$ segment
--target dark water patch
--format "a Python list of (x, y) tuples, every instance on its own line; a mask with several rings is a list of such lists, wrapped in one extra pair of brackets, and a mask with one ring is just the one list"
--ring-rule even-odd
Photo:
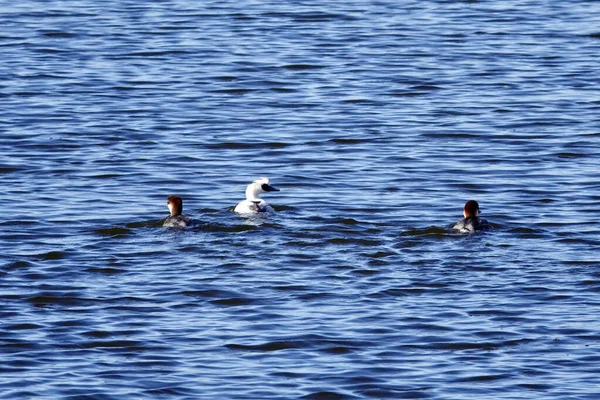
[(300, 294), (298, 297), (299, 299), (304, 301), (311, 302), (321, 300), (335, 299), (338, 297), (332, 293), (326, 292), (321, 292), (313, 290), (312, 292), (308, 293)]
[(243, 351), (250, 352), (275, 352), (284, 350), (304, 348), (305, 344), (303, 341), (291, 341), (276, 341), (254, 345), (230, 344), (226, 344), (225, 347), (231, 350)]
[(28, 168), (24, 166), (17, 166), (1, 165), (0, 168), (0, 174), (9, 174), (13, 173), (27, 170)]
[[(183, 50), (162, 50), (160, 51), (144, 51), (128, 53), (125, 57), (138, 58), (136, 57), (147, 58), (145, 57), (152, 58), (170, 58), (167, 56), (183, 56), (188, 55), (193, 53)], [(120, 56), (125, 56), (124, 54)]]
[(590, 334), (590, 330), (586, 329), (576, 328), (563, 328), (561, 329), (556, 329), (555, 332), (566, 336), (567, 337), (572, 337), (586, 335)]
[(518, 385), (520, 387), (527, 390), (542, 391), (547, 391), (552, 389), (556, 386), (550, 384), (536, 383), (523, 383)]
[(589, 154), (581, 153), (565, 152), (561, 152), (556, 154), (557, 157), (565, 159), (572, 159), (581, 158), (585, 158), (589, 156)]
[(389, 93), (390, 96), (397, 97), (414, 97), (425, 96), (429, 93), (425, 92), (410, 91), (406, 90), (408, 91), (397, 91)]
[(253, 21), (258, 19), (259, 18), (255, 16), (250, 14), (240, 13), (232, 13), (234, 14), (230, 14), (231, 18), (242, 21)]
[(345, 400), (358, 399), (359, 397), (349, 395), (341, 393), (330, 391), (319, 391), (301, 397), (302, 399), (311, 400)]
[(456, 380), (456, 382), (464, 383), (468, 383), (491, 382), (501, 380), (509, 379), (513, 377), (511, 374), (494, 374), (492, 375), (480, 375), (472, 376), (461, 378)]
[(78, 36), (74, 33), (62, 31), (49, 31), (51, 32), (47, 32), (43, 33), (43, 36), (51, 38), (73, 38)]
[(403, 325), (403, 329), (408, 329), (426, 332), (438, 331), (442, 332), (447, 331), (445, 332), (450, 332), (454, 331), (452, 328), (445, 326), (433, 324), (423, 323), (410, 323), (412, 324)]
[[(591, 289), (593, 290), (597, 288), (600, 289), (600, 282), (599, 280), (595, 280), (589, 279), (591, 280), (583, 280), (576, 285), (584, 287), (586, 289)], [(569, 263), (567, 264), (576, 265), (581, 265), (585, 266), (590, 265), (599, 266), (600, 264), (599, 262), (586, 262), (582, 263)]]
[[(369, 276), (376, 275), (381, 272), (380, 271), (373, 269), (369, 269), (363, 268), (365, 269), (357, 269), (352, 271), (352, 273), (358, 276)], [(371, 261), (370, 264), (370, 265), (377, 264)]]
[(251, 93), (256, 90), (248, 88), (247, 88), (235, 88), (231, 89), (223, 89), (213, 90), (210, 92), (218, 94), (237, 95), (245, 95)]
[(81, 327), (85, 326), (90, 322), (85, 319), (65, 319), (67, 320), (62, 320), (54, 322), (54, 325), (61, 327)]
[(36, 229), (36, 227), (40, 226), (40, 221), (36, 219), (29, 219), (31, 216), (26, 217), (30, 217), (27, 219), (22, 218), (4, 221), (0, 222), (0, 226), (18, 226), (23, 228), (27, 228), (22, 230), (14, 229), (9, 233), (14, 237), (17, 233), (21, 233), (25, 234), (29, 233), (28, 228)]
[(104, 228), (96, 229), (94, 232), (98, 235), (103, 237), (107, 237), (120, 238), (127, 237), (133, 234), (132, 230), (127, 228), (121, 227), (111, 227), (109, 228)]
[(116, 173), (106, 173), (102, 174), (96, 174), (89, 176), (91, 179), (108, 180), (112, 180), (118, 178), (122, 176), (122, 174)]
[(86, 307), (96, 304), (99, 300), (87, 298), (78, 297), (77, 293), (63, 293), (59, 294), (41, 294), (26, 299), (27, 302), (30, 303), (36, 307), (59, 306), (67, 306), (71, 307), (75, 306)]
[(434, 85), (421, 84), (419, 85), (415, 85), (410, 88), (413, 89), (418, 90), (433, 91), (442, 89), (442, 87)]
[(422, 399), (435, 398), (435, 395), (431, 393), (426, 393), (430, 388), (425, 386), (424, 387), (406, 388), (401, 387), (381, 388), (372, 388), (361, 391), (364, 395), (372, 398), (383, 399), (394, 399), (398, 398), (407, 399)]
[(468, 311), (468, 316), (481, 316), (498, 317), (505, 318), (516, 317), (520, 316), (521, 312), (519, 311), (511, 311), (499, 309), (481, 309), (479, 310), (472, 310)]
[(381, 241), (377, 240), (346, 238), (332, 238), (328, 239), (326, 243), (337, 245), (347, 245), (368, 246), (379, 246), (381, 243)]
[(36, 282), (43, 281), (49, 278), (49, 275), (47, 274), (35, 273), (26, 273), (28, 274), (23, 274), (23, 278), (32, 282)]
[(34, 49), (34, 52), (37, 53), (49, 55), (67, 55), (73, 53), (73, 50), (69, 49), (65, 49), (53, 47), (39, 47)]
[(129, 351), (143, 351), (151, 348), (143, 344), (143, 342), (132, 340), (108, 340), (106, 341), (93, 341), (80, 343), (79, 346), (85, 349), (125, 349)]
[(63, 259), (68, 258), (69, 254), (69, 253), (62, 251), (51, 251), (46, 253), (40, 254), (37, 257), (42, 260), (48, 261), (53, 260), (59, 260)]
[[(143, 228), (162, 228), (164, 222), (164, 218), (159, 220), (153, 220), (139, 221), (129, 222), (125, 224), (125, 228), (121, 227), (108, 228), (104, 228), (99, 231), (103, 232), (108, 234), (103, 236), (111, 236), (111, 233), (113, 233), (117, 236), (114, 237), (128, 236), (127, 235), (133, 234), (132, 230)], [(113, 231), (114, 228), (117, 231)]]
[(360, 221), (357, 220), (353, 218), (335, 218), (331, 220), (326, 220), (331, 224), (337, 224), (349, 226), (353, 226), (360, 225)]
[[(140, 90), (140, 88), (136, 86), (117, 85), (112, 88), (114, 90), (118, 92), (130, 92), (138, 90)], [(146, 110), (128, 110), (125, 112), (133, 114), (138, 113), (146, 113)]]
[(354, 348), (345, 346), (334, 346), (332, 347), (328, 347), (324, 349), (320, 351), (326, 354), (339, 355), (346, 355), (354, 352), (358, 349)]
[(308, 292), (312, 290), (313, 290), (312, 286), (290, 284), (288, 285), (282, 285), (273, 287), (274, 290), (276, 290), (284, 292), (290, 292), (294, 293), (299, 292)]
[[(167, 385), (172, 387), (168, 387), (156, 388), (143, 392), (152, 397), (163, 398), (161, 397), (173, 396), (181, 398), (183, 396), (190, 396), (194, 397), (196, 395), (194, 390), (184, 387), (180, 387), (169, 385)], [(162, 387), (167, 384), (162, 384)]]
[(424, 133), (420, 135), (426, 138), (440, 138), (457, 139), (455, 140), (462, 139), (479, 139), (481, 135), (477, 134), (473, 134), (462, 132), (457, 132), (439, 131), (441, 132), (436, 132)]
[(230, 142), (216, 143), (214, 144), (208, 143), (202, 146), (212, 150), (231, 149), (255, 149), (259, 150), (270, 149), (280, 149), (289, 147), (293, 145), (292, 143), (278, 142), (266, 142), (263, 141), (259, 142)]
[(331, 142), (337, 144), (345, 144), (350, 145), (368, 143), (372, 142), (375, 139), (363, 138), (334, 138), (329, 140)]
[(252, 305), (260, 303), (258, 300), (254, 299), (238, 297), (239, 298), (227, 298), (212, 300), (211, 303), (216, 305), (228, 307), (236, 307), (243, 306)]
[(237, 263), (225, 262), (227, 263), (220, 264), (219, 267), (226, 269), (233, 269), (243, 267), (246, 265), (243, 263)]
[(576, 237), (564, 238), (557, 240), (559, 241), (556, 242), (570, 244), (568, 243), (579, 244), (586, 244), (591, 246), (595, 246), (599, 244), (600, 244), (600, 240), (596, 240), (596, 239), (592, 240), (586, 239), (581, 238), (581, 236), (577, 237), (576, 235)]
[(20, 324), (5, 325), (1, 326), (1, 329), (11, 331), (16, 330), (14, 331), (27, 330), (33, 330), (42, 329), (45, 327), (42, 325), (31, 323), (22, 323)]
[(269, 90), (274, 92), (281, 93), (287, 93), (285, 94), (291, 93), (295, 93), (299, 91), (296, 89), (284, 87), (271, 87), (273, 88), (269, 88)]
[[(600, 356), (594, 355), (592, 356), (590, 356), (580, 357), (579, 360), (581, 363), (587, 363), (590, 365), (596, 364), (599, 360), (600, 362)], [(590, 369), (594, 369), (598, 370), (594, 367)], [(588, 347), (590, 347), (590, 345), (585, 345)]]
[[(263, 223), (264, 225), (264, 218), (258, 217), (254, 219), (250, 218), (248, 224), (232, 225), (202, 225), (197, 228), (204, 232), (210, 232), (233, 233), (242, 233), (255, 231), (260, 228)], [(238, 217), (234, 216), (236, 218)]]
[(289, 65), (284, 65), (283, 68), (288, 70), (295, 71), (320, 70), (326, 67), (322, 65), (306, 64), (287, 64)]
[(214, 79), (219, 81), (226, 82), (231, 82), (235, 81), (239, 79), (239, 77), (235, 75), (223, 75), (219, 76), (215, 76)]
[(389, 297), (394, 298), (410, 296), (418, 295), (422, 295), (426, 293), (428, 289), (422, 288), (417, 288), (408, 287), (404, 288), (394, 288), (388, 289), (372, 294), (368, 297), (377, 298), (382, 298)]
[(22, 339), (17, 339), (3, 338), (2, 344), (0, 342), (0, 351), (4, 353), (13, 353), (11, 352), (20, 353), (25, 351), (34, 350), (38, 350), (43, 347), (40, 343), (32, 342), (27, 341)]
[(234, 298), (237, 294), (230, 291), (215, 289), (206, 289), (204, 290), (187, 290), (181, 293), (186, 296), (189, 296), (204, 299), (213, 299)]
[[(396, 253), (391, 251), (387, 251), (381, 250), (374, 253), (365, 254), (365, 256), (370, 258), (373, 259), (380, 259), (387, 258), (398, 254)], [(379, 242), (373, 245), (379, 245), (383, 242)]]
[(89, 331), (87, 332), (83, 332), (82, 335), (85, 336), (95, 338), (106, 338), (111, 336), (115, 333), (104, 331)]
[(87, 269), (88, 272), (93, 273), (105, 275), (112, 275), (121, 274), (126, 272), (126, 270), (118, 268), (110, 267), (91, 267)]
[[(271, 204), (271, 205), (277, 213), (282, 213), (298, 211), (301, 208), (291, 205), (287, 205)], [(284, 188), (286, 187), (278, 184), (277, 187)]]
[(420, 237), (424, 236), (427, 237), (440, 238), (444, 238), (450, 236), (450, 234), (455, 232), (448, 229), (435, 226), (432, 226), (424, 228), (413, 228), (399, 233), (401, 237)]
[(528, 236), (533, 236), (538, 237), (545, 236), (545, 232), (542, 230), (537, 228), (523, 227), (517, 227), (513, 228), (509, 228), (508, 233), (516, 234), (520, 234), (527, 237)]
[(355, 105), (375, 106), (384, 104), (383, 102), (377, 101), (371, 99), (361, 98), (350, 98), (348, 99), (343, 99), (341, 103), (345, 103)]
[(36, 97), (42, 95), (43, 95), (43, 93), (31, 91), (17, 91), (13, 93), (14, 95), (15, 96), (25, 98), (32, 97)]
[(19, 260), (11, 263), (2, 268), (3, 270), (7, 271), (23, 269), (29, 268), (33, 266), (33, 263), (32, 263), (28, 261)]
[(57, 19), (80, 18), (92, 17), (96, 15), (95, 12), (91, 12), (68, 10), (62, 10), (57, 8), (49, 10), (35, 11), (26, 10), (26, 8), (18, 11), (18, 16), (24, 18), (45, 19), (50, 20)]
[(7, 374), (22, 374), (26, 373), (31, 366), (18, 366), (16, 367), (8, 365), (2, 365), (4, 366), (0, 366), (0, 373)]

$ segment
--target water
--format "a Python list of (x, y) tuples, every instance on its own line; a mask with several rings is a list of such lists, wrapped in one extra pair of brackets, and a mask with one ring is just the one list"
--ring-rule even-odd
[[(593, 1), (367, 1), (323, 2), (205, 1), (103, 2), (64, 1), (4, 3), (0, 10), (1, 185), (0, 288), (1, 399), (129, 399), (152, 398), (205, 399), (473, 399), (596, 399), (600, 393), (599, 365), (600, 245), (599, 203), (600, 109), (600, 3)], [(250, 180), (266, 175), (283, 191), (267, 195), (277, 215), (247, 219), (231, 212)], [(490, 233), (467, 235), (451, 232), (466, 199), (478, 199), (485, 217), (496, 226)], [(162, 229), (167, 195), (182, 195), (185, 213), (198, 222), (191, 230)]]

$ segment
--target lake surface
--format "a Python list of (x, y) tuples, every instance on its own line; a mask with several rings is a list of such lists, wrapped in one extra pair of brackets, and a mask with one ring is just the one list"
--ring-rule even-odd
[[(600, 1), (287, 1), (25, 1), (0, 6), (0, 166), (2, 218), (0, 224), (0, 399), (597, 399), (600, 394)], [(231, 212), (250, 181), (265, 175), (282, 191), (265, 195), (278, 213), (248, 218)], [(451, 230), (468, 199), (477, 199), (493, 231), (462, 235)], [(197, 223), (189, 229), (163, 229), (168, 195), (181, 195), (185, 213)]]

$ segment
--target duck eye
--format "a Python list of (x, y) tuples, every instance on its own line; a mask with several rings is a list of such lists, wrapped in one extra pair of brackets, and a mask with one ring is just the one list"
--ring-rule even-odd
[(262, 184), (261, 186), (264, 191), (268, 191), (269, 187), (269, 185), (267, 184)]

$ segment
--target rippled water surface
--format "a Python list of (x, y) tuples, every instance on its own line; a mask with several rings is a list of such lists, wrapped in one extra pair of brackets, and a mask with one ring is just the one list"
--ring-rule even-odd
[[(152, 398), (203, 399), (597, 399), (600, 394), (600, 184), (597, 177), (600, 166), (600, 3), (596, 1), (287, 1), (52, 1), (4, 2), (0, 9), (0, 156), (2, 218), (0, 222), (0, 399), (129, 399)], [(248, 219), (231, 212), (250, 181), (265, 175), (282, 191), (265, 195), (278, 212)], [(461, 234), (451, 231), (467, 199), (476, 199), (494, 229), (486, 233)], [(189, 229), (163, 229), (166, 198), (173, 193), (184, 198), (184, 212), (197, 222)]]

